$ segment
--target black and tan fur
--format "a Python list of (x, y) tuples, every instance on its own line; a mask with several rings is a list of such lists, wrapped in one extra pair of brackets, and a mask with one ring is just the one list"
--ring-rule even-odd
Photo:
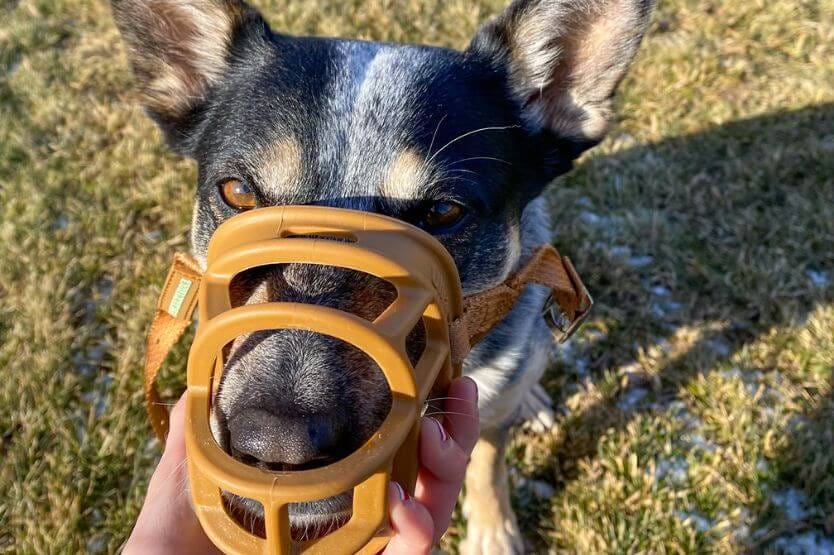
[[(192, 253), (202, 261), (213, 230), (236, 211), (223, 202), (217, 186), (230, 178), (243, 182), (256, 194), (258, 205), (315, 204), (375, 211), (424, 226), (446, 246), (456, 261), (466, 295), (503, 281), (535, 246), (551, 240), (541, 192), (554, 178), (570, 169), (573, 159), (602, 139), (612, 119), (614, 91), (636, 52), (650, 14), (652, 0), (517, 0), (478, 32), (466, 50), (284, 35), (272, 31), (259, 13), (241, 0), (113, 0), (114, 12), (138, 80), (144, 104), (175, 150), (198, 161), (199, 171), (192, 231)], [(255, 465), (302, 467), (325, 463), (350, 451), (367, 438), (383, 418), (390, 401), (380, 372), (366, 356), (339, 342), (311, 333), (283, 330), (242, 336), (231, 347), (213, 423), (216, 437), (228, 451)], [(466, 553), (506, 553), (523, 549), (510, 504), (502, 455), (506, 433), (543, 372), (552, 341), (539, 316), (545, 292), (531, 286), (508, 317), (467, 359), (464, 371), (479, 383), (483, 438), (475, 450), (466, 482), (467, 537), (461, 547)], [(329, 305), (372, 318), (392, 300), (391, 286), (363, 274), (331, 268), (297, 264), (251, 271), (235, 280), (236, 303), (290, 300)], [(293, 507), (294, 527), (324, 527), (349, 513), (349, 495)], [(465, 208), (461, 220), (440, 229), (425, 226), (425, 213), (436, 202), (453, 202)], [(233, 501), (255, 517), (259, 510), (244, 500)], [(417, 329), (409, 342), (416, 353), (421, 339)]]

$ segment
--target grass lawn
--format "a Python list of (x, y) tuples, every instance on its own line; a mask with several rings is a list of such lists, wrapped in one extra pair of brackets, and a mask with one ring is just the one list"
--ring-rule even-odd
[[(834, 3), (830, 0), (662, 0), (647, 39), (620, 96), (620, 122), (606, 142), (550, 188), (556, 244), (575, 259), (598, 302), (594, 316), (572, 343), (556, 352), (544, 383), (557, 407), (557, 425), (547, 434), (519, 431), (507, 455), (512, 463), (514, 500), (531, 552), (834, 552), (834, 67)], [(143, 413), (140, 375), (144, 336), (171, 253), (186, 246), (196, 168), (166, 151), (158, 133), (137, 107), (125, 56), (104, 0), (0, 0), (0, 369), (0, 550), (15, 552), (113, 552), (130, 531), (159, 451)], [(463, 46), (478, 23), (499, 9), (504, 0), (259, 0), (276, 30)], [(166, 372), (167, 393), (173, 397), (182, 386), (184, 349), (179, 349)], [(463, 524), (457, 524), (444, 544), (453, 550)]]

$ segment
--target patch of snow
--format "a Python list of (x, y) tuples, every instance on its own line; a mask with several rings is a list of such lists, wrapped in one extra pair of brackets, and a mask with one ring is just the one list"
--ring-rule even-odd
[(629, 257), (627, 261), (628, 265), (634, 268), (642, 268), (650, 265), (654, 262), (654, 258), (648, 255), (644, 255), (640, 256), (637, 255)]
[(773, 544), (774, 548), (780, 553), (788, 555), (834, 555), (834, 538), (823, 536), (819, 531), (813, 530), (800, 534), (785, 536), (778, 538)]
[(751, 522), (751, 513), (745, 506), (738, 509), (735, 528), (732, 532), (732, 535), (735, 540), (739, 542), (745, 542), (749, 539), (751, 531), (748, 523)]
[(99, 342), (75, 353), (72, 358), (73, 366), (78, 373), (85, 377), (89, 377), (93, 375), (95, 371), (99, 369), (107, 353), (111, 346), (108, 340), (104, 339)]
[(17, 72), (20, 66), (22, 59), (20, 55), (16, 56), (8, 63), (6, 73), (6, 79), (10, 78), (13, 74)]
[(584, 330), (580, 338), (583, 343), (592, 344), (596, 344), (602, 341), (606, 338), (608, 334), (598, 329), (594, 328)]
[(643, 373), (643, 366), (635, 360), (620, 367), (617, 372), (621, 375), (626, 376), (631, 380), (633, 376), (635, 379)]
[(520, 475), (516, 468), (510, 468), (508, 472), (515, 485), (515, 489), (520, 492), (530, 494), (538, 499), (546, 500), (551, 498), (555, 495), (555, 491), (554, 487), (545, 481), (532, 479)]
[(827, 287), (830, 283), (830, 278), (826, 272), (809, 269), (806, 273), (807, 276), (814, 286), (821, 288)]
[(158, 454), (159, 448), (160, 450), (160, 445), (159, 441), (154, 434), (151, 434), (152, 437), (146, 441), (143, 447), (144, 454)]
[(104, 278), (99, 280), (94, 289), (98, 301), (101, 302), (109, 300), (112, 294), (114, 288), (114, 284), (111, 278)]
[(678, 311), (682, 308), (682, 304), (678, 302), (670, 300), (665, 300), (661, 301), (656, 301), (651, 303), (650, 311), (656, 318), (665, 318), (669, 313), (673, 313)]
[(673, 312), (678, 311), (682, 308), (683, 304), (675, 301), (667, 301), (665, 304), (666, 308), (669, 312)]
[(792, 432), (796, 432), (800, 431), (808, 426), (809, 422), (807, 418), (802, 415), (798, 414), (792, 414), (789, 418), (786, 424), (786, 430)]
[(553, 486), (545, 481), (539, 480), (532, 480), (530, 483), (530, 488), (532, 493), (536, 498), (544, 500), (552, 498), (555, 494), (555, 490)]
[[(780, 415), (780, 412), (775, 409), (771, 407), (764, 407), (759, 410), (760, 418), (763, 422), (772, 423), (776, 423), (777, 419)], [(764, 400), (765, 396), (762, 397)]]
[(625, 393), (617, 402), (617, 407), (622, 411), (633, 411), (637, 406), (650, 392), (644, 388), (632, 388)]
[(95, 415), (97, 417), (101, 417), (107, 409), (108, 403), (108, 396), (106, 392), (96, 391), (83, 393), (82, 399), (83, 398), (85, 402), (94, 407)]
[(613, 246), (608, 249), (609, 254), (614, 257), (623, 258), (630, 256), (631, 252), (630, 248), (626, 246)]
[(580, 357), (575, 359), (573, 364), (571, 367), (575, 375), (580, 378), (584, 378), (588, 376), (589, 372), (589, 363), (587, 359)]
[(589, 360), (584, 357), (580, 356), (575, 342), (569, 342), (564, 344), (554, 344), (554, 349), (552, 353), (553, 360), (560, 362), (567, 366), (575, 375), (581, 378), (588, 375)]
[(659, 338), (661, 339), (656, 339), (656, 343), (654, 347), (661, 354), (665, 355), (671, 352), (672, 346), (668, 339), (664, 338)]
[(602, 220), (600, 216), (595, 213), (588, 211), (582, 211), (579, 215), (579, 219), (584, 223), (590, 226), (595, 226), (599, 224)]
[(708, 348), (718, 355), (722, 357), (728, 357), (731, 355), (732, 351), (730, 346), (727, 342), (720, 338), (709, 339), (706, 344)]
[(649, 292), (653, 295), (663, 297), (668, 297), (671, 293), (669, 289), (661, 285), (657, 285), (649, 288)]
[(109, 398), (109, 392), (114, 378), (108, 374), (103, 374), (96, 378), (94, 385), (95, 389), (85, 393), (81, 396), (90, 406), (94, 407), (95, 417), (101, 417), (107, 409)]
[(667, 479), (677, 485), (687, 482), (688, 476), (689, 463), (683, 458), (677, 455), (671, 459), (662, 458), (658, 459), (655, 470), (655, 476), (656, 480), (660, 480)]
[(708, 440), (702, 435), (698, 433), (694, 434), (690, 434), (686, 436), (686, 440), (690, 447), (709, 453), (714, 453), (719, 446), (713, 442)]
[(161, 230), (152, 230), (142, 233), (145, 239), (150, 242), (157, 242), (161, 237)]
[(715, 523), (701, 513), (695, 510), (689, 510), (687, 511), (677, 511), (676, 514), (682, 521), (691, 523), (695, 528), (697, 530), (701, 532), (705, 532), (711, 529)]
[(782, 490), (772, 493), (771, 501), (783, 510), (788, 518), (793, 521), (800, 521), (806, 518), (809, 512), (807, 507), (808, 501), (806, 494), (803, 492), (794, 488)]
[(745, 542), (749, 538), (750, 534), (750, 527), (745, 524), (741, 524), (736, 527), (731, 534), (736, 541), (741, 542)]
[(673, 418), (682, 423), (683, 431), (690, 431), (701, 427), (703, 423), (700, 418), (690, 412), (683, 401), (676, 400), (671, 402), (654, 406), (655, 410), (665, 410), (670, 412)]
[(680, 400), (676, 400), (669, 403), (666, 408), (671, 412), (677, 416), (680, 413), (689, 413), (684, 402)]
[(108, 544), (108, 535), (99, 535), (91, 537), (86, 541), (86, 549), (88, 553), (102, 553), (106, 552)]

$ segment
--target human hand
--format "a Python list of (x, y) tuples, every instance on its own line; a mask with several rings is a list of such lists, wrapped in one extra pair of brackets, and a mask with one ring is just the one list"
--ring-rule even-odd
[[(441, 414), (422, 418), (419, 451), (420, 464), (414, 498), (408, 496), (400, 485), (392, 482), (389, 488), (389, 520), (395, 533), (383, 553), (389, 555), (427, 553), (447, 529), (459, 494), (470, 455), (479, 434), (476, 384), (470, 378), (461, 378), (452, 383), (443, 402)], [(192, 508), (187, 486), (186, 453), (184, 439), (184, 423), (185, 409), (183, 396), (172, 409), (170, 429), (163, 454), (149, 484), (147, 496), (133, 531), (124, 548), (124, 554), (171, 553), (220, 553), (203, 531)]]

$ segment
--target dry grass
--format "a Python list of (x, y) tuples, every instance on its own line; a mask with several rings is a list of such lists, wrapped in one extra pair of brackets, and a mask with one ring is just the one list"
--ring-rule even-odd
[[(637, 63), (621, 92), (621, 123), (607, 142), (582, 161), (577, 172), (551, 187), (558, 246), (576, 258), (599, 302), (595, 317), (571, 346), (557, 354), (544, 383), (558, 404), (558, 423), (550, 436), (519, 433), (508, 455), (514, 464), (515, 501), (531, 551), (613, 552), (776, 551), (792, 546), (834, 550), (834, 391), (834, 6), (830, 0), (663, 0)], [(144, 333), (170, 252), (185, 246), (195, 168), (165, 152), (158, 135), (135, 104), (124, 55), (104, 0), (0, 0), (0, 364), (5, 370), (0, 387), (0, 549), (17, 552), (115, 551), (129, 532), (157, 453), (141, 408), (140, 367)], [(279, 1), (258, 1), (276, 27), (287, 31), (462, 46), (480, 21), (497, 10), (504, 1), (423, 0)], [(168, 372), (169, 394), (181, 384), (182, 350)], [(457, 526), (446, 543), (455, 546)]]

